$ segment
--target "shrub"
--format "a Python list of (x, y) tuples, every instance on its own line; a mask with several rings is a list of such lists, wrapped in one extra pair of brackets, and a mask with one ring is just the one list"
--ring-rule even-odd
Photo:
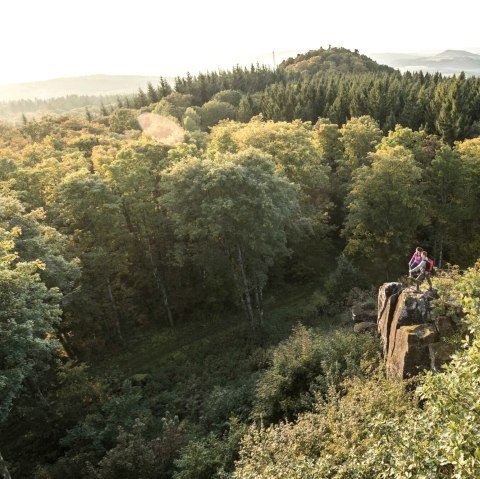
[(377, 339), (370, 335), (355, 335), (352, 331), (342, 330), (327, 334), (321, 334), (300, 324), (288, 340), (282, 343), (274, 350), (271, 366), (257, 382), (257, 392), (253, 410), (254, 417), (268, 423), (277, 421), (284, 418), (292, 419), (298, 414), (311, 408), (317, 395), (325, 395), (330, 387), (338, 388), (346, 377), (365, 376), (364, 364), (372, 361), (378, 358), (379, 345)]
[(246, 431), (246, 426), (235, 419), (231, 420), (229, 429), (220, 438), (212, 433), (203, 439), (192, 441), (181, 451), (181, 455), (179, 459), (175, 461), (177, 468), (177, 472), (173, 475), (174, 479), (218, 479), (230, 477), (228, 474), (233, 470), (234, 462), (238, 457), (238, 453), (240, 446), (240, 441)]
[[(345, 479), (379, 477), (377, 465), (383, 462), (381, 457), (375, 457), (376, 461), (372, 464), (364, 460), (364, 454), (369, 451), (376, 438), (382, 437), (388, 427), (389, 421), (398, 422), (414, 404), (403, 383), (385, 378), (381, 370), (370, 379), (354, 378), (347, 380), (343, 385), (344, 393), (340, 394), (331, 389), (326, 399), (318, 401), (315, 411), (303, 414), (294, 422), (284, 422), (267, 428), (252, 426), (242, 440), (240, 455), (234, 475), (235, 479), (322, 479), (326, 478)], [(384, 442), (378, 454), (389, 454)], [(382, 421), (374, 422), (375, 418), (382, 418)]]
[(140, 479), (166, 479), (171, 477), (173, 461), (184, 441), (184, 436), (177, 419), (166, 419), (160, 436), (150, 440), (145, 437), (147, 426), (138, 419), (130, 434), (122, 429), (117, 440), (117, 445), (109, 451), (100, 462), (97, 475), (98, 479), (127, 479), (133, 477)]

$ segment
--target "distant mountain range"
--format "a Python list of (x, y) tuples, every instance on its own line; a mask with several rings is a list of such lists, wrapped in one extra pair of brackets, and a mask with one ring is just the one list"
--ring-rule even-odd
[(480, 75), (480, 55), (466, 51), (460, 50), (447, 50), (438, 54), (430, 55), (395, 53), (376, 53), (368, 55), (377, 62), (387, 64), (401, 70), (402, 72), (409, 71), (439, 72), (445, 75), (457, 74), (463, 71), (467, 76)]
[[(62, 97), (68, 95), (85, 95), (89, 96), (112, 95), (121, 95), (135, 92), (140, 88), (145, 89), (149, 82), (156, 86), (160, 77), (120, 75), (92, 75), (87, 76), (64, 78), (59, 78), (50, 80), (25, 83), (21, 83), (0, 85), (0, 101), (9, 101), (23, 99), (43, 99), (57, 97)], [(170, 78), (166, 79), (170, 81), (174, 80)]]

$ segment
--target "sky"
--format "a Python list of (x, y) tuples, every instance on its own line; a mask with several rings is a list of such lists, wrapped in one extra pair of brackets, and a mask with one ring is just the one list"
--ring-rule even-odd
[(110, 74), (172, 76), (230, 67), (236, 64), (247, 64), (272, 57), (272, 51), (277, 52), (277, 61), (282, 59), (282, 52), (300, 53), (328, 45), (358, 50), (362, 53), (399, 52), (440, 52), (446, 49), (462, 49), (480, 53), (480, 38), (477, 33), (480, 3), (469, 0), (404, 0), (400, 1), (370, 0), (297, 0), (290, 2), (282, 0), (244, 0), (235, 2), (228, 0), (155, 0), (0, 0), (0, 84), (23, 82), (96, 74)]

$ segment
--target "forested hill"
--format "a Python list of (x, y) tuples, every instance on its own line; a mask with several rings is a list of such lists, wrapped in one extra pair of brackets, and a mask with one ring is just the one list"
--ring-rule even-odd
[(280, 63), (279, 69), (284, 70), (289, 73), (299, 73), (311, 75), (320, 72), (341, 72), (345, 73), (380, 72), (387, 72), (392, 73), (394, 69), (386, 65), (381, 65), (365, 55), (361, 55), (356, 49), (354, 52), (344, 48), (331, 48), (325, 49), (321, 48), (317, 50), (311, 50), (303, 54), (299, 54), (294, 58), (289, 58)]

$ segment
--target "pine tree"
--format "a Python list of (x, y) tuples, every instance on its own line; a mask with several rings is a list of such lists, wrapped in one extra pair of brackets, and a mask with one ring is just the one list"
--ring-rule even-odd
[(156, 103), (160, 100), (159, 99), (156, 89), (153, 86), (151, 82), (148, 82), (147, 89), (147, 96), (150, 103)]

